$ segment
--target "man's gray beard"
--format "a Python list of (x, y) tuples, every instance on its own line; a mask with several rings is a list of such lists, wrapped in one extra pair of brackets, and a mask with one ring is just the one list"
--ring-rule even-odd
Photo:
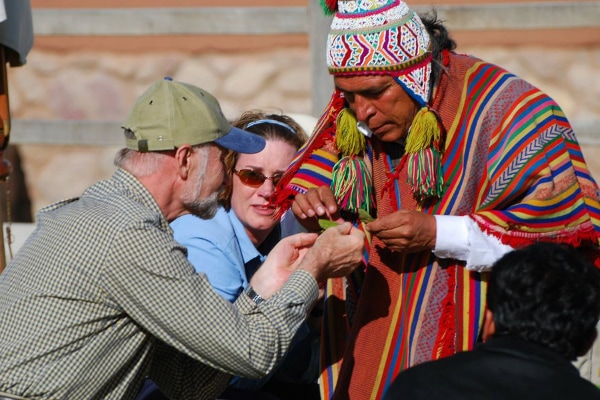
[[(205, 174), (207, 173), (208, 162), (206, 158), (204, 164), (199, 168), (202, 170), (197, 170), (191, 179), (195, 180), (195, 184), (191, 187), (187, 186), (182, 195), (182, 201), (183, 205), (187, 211), (203, 219), (209, 219), (215, 216), (218, 206), (218, 196), (223, 189), (222, 185), (213, 193), (209, 196), (204, 198), (200, 198), (199, 199)], [(205, 148), (198, 151), (203, 151), (205, 157), (208, 157), (208, 148)]]
[(190, 202), (184, 203), (185, 208), (191, 213), (203, 219), (209, 219), (215, 216), (218, 206), (218, 198), (219, 192), (215, 192), (208, 197)]

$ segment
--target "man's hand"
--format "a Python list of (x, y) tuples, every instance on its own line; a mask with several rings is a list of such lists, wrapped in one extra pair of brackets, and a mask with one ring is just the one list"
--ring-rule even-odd
[(323, 282), (328, 278), (345, 276), (352, 272), (361, 262), (364, 249), (364, 234), (347, 222), (326, 230), (319, 236), (313, 233), (303, 233), (290, 236), (283, 239), (273, 248), (263, 264), (252, 277), (250, 284), (261, 297), (267, 299), (280, 289), (293, 271), (297, 269), (302, 269), (310, 273), (317, 282)]
[(353, 271), (361, 262), (364, 249), (364, 234), (349, 223), (346, 222), (336, 226), (326, 229), (318, 238), (311, 249), (307, 251), (303, 259), (298, 268), (305, 270), (312, 274), (318, 282), (324, 282), (327, 278), (342, 277), (347, 275)]
[(282, 239), (270, 252), (265, 261), (252, 277), (250, 284), (257, 293), (262, 297), (266, 299), (268, 298), (281, 288), (291, 273), (297, 269), (310, 247), (314, 243), (318, 236), (316, 233), (299, 233)]
[(342, 222), (336, 202), (335, 198), (330, 188), (326, 186), (310, 189), (304, 194), (297, 194), (292, 205), (292, 210), (294, 214), (303, 227), (309, 231), (314, 232), (320, 231), (320, 227), (318, 223), (319, 218), (329, 219), (335, 221)]
[(436, 222), (434, 216), (417, 211), (407, 210), (399, 210), (395, 212), (374, 221), (366, 225), (366, 229), (378, 238), (391, 250), (406, 253), (411, 253), (426, 250), (432, 250), (435, 248), (436, 236)]

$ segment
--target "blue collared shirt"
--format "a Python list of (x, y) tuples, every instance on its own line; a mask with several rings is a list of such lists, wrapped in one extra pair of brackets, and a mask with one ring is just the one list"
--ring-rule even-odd
[[(189, 261), (193, 264), (197, 272), (205, 273), (216, 291), (223, 297), (232, 302), (237, 298), (248, 284), (249, 278), (260, 264), (264, 261), (265, 256), (258, 251), (248, 236), (242, 224), (233, 211), (228, 212), (220, 206), (215, 216), (211, 219), (205, 220), (190, 214), (182, 216), (171, 222), (175, 240), (187, 248)], [(246, 265), (249, 269), (249, 274), (246, 273)]]
[[(268, 253), (277, 243), (281, 238), (304, 230), (290, 211), (285, 213), (280, 222), (260, 246), (261, 251), (255, 247), (247, 233), (242, 223), (232, 210), (227, 211), (220, 206), (215, 216), (211, 219), (202, 219), (190, 214), (182, 216), (172, 221), (170, 225), (174, 232), (174, 239), (188, 249), (188, 259), (195, 268), (197, 272), (206, 274), (215, 291), (230, 302), (234, 301), (248, 285), (249, 280), (264, 261)], [(242, 389), (256, 390), (260, 388), (277, 370), (261, 380), (234, 377), (230, 385)], [(309, 330), (308, 325), (304, 323), (294, 339), (294, 347), (303, 340), (308, 340)], [(294, 365), (297, 356), (295, 351), (291, 351), (286, 357), (289, 361), (290, 365)], [(297, 349), (298, 354), (305, 355), (309, 350), (310, 342)], [(296, 374), (296, 370), (291, 369), (295, 375), (294, 379), (302, 380), (303, 374)], [(279, 374), (284, 374), (290, 367), (279, 370)], [(314, 375), (312, 368), (308, 373)]]

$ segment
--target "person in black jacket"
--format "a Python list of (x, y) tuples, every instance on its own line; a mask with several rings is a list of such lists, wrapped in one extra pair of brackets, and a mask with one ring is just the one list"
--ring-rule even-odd
[(600, 315), (600, 271), (570, 246), (548, 243), (537, 243), (503, 255), (495, 264), (490, 275), (487, 297), (488, 306), (484, 320), (482, 343), (472, 351), (460, 353), (446, 358), (421, 364), (408, 369), (398, 375), (384, 396), (384, 400), (409, 399), (512, 399), (600, 399), (600, 390), (590, 382), (582, 378), (571, 362), (588, 351), (596, 338), (596, 324)]

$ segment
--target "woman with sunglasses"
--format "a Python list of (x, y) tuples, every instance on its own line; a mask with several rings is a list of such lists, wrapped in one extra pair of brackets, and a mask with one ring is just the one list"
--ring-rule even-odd
[[(207, 221), (190, 214), (178, 218), (171, 223), (176, 240), (187, 247), (189, 259), (198, 271), (206, 274), (216, 291), (232, 303), (237, 298), (248, 284), (252, 274), (261, 263), (268, 252), (281, 237), (294, 233), (288, 231), (288, 214), (283, 219), (283, 223), (274, 219), (275, 210), (270, 204), (270, 198), (278, 181), (287, 168), (299, 147), (307, 140), (307, 136), (299, 125), (292, 119), (283, 115), (268, 115), (260, 111), (249, 111), (242, 114), (232, 125), (266, 138), (266, 148), (250, 157), (233, 152), (227, 152), (224, 159), (228, 182), (219, 195), (220, 206), (215, 217)], [(293, 216), (289, 213), (289, 219), (293, 221)]]
[[(220, 206), (215, 217), (209, 220), (203, 220), (190, 214), (182, 216), (171, 223), (175, 240), (187, 247), (189, 259), (198, 272), (205, 273), (216, 291), (232, 303), (248, 285), (249, 280), (272, 248), (282, 237), (299, 232), (300, 226), (291, 213), (286, 214), (279, 220), (275, 219), (276, 209), (269, 203), (276, 185), (298, 150), (307, 141), (307, 135), (299, 124), (288, 116), (272, 114), (268, 115), (260, 111), (250, 111), (244, 113), (234, 122), (234, 126), (266, 138), (266, 145), (263, 151), (252, 155), (230, 152), (225, 155), (226, 172), (230, 178), (229, 183), (219, 195)], [(274, 373), (275, 379), (251, 380), (235, 377), (229, 389), (219, 399), (272, 399), (277, 398), (259, 390), (265, 385), (273, 387), (283, 380), (291, 384), (290, 376), (295, 378), (294, 384), (315, 381), (319, 373), (306, 368), (311, 364), (310, 355), (315, 353), (305, 347), (310, 346), (310, 330), (307, 324), (296, 337), (295, 351), (290, 351), (285, 361)], [(294, 386), (299, 394), (309, 386), (303, 384)], [(309, 399), (304, 393), (300, 398)]]

